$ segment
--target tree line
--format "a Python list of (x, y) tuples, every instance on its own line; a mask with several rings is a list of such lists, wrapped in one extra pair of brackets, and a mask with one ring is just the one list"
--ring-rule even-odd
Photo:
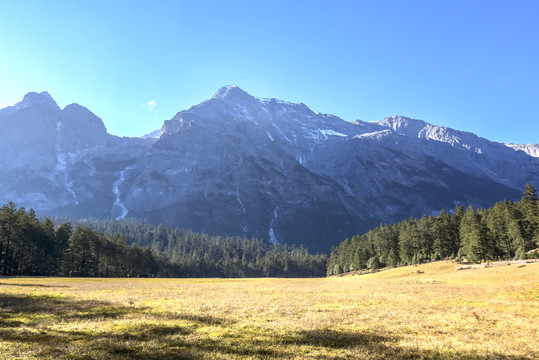
[(0, 275), (110, 277), (140, 276), (179, 277), (301, 277), (324, 276), (326, 271), (327, 254), (311, 254), (303, 247), (274, 244), (256, 238), (212, 236), (160, 225), (156, 226), (138, 223), (133, 220), (80, 220), (72, 227), (71, 222), (61, 218), (46, 218), (41, 221), (32, 209), (17, 208), (16, 204), (10, 202), (0, 208)]
[(474, 209), (471, 205), (466, 208), (458, 206), (450, 213), (443, 209), (437, 216), (424, 216), (419, 219), (408, 219), (395, 224), (380, 226), (362, 235), (357, 235), (344, 241), (338, 246), (332, 249), (328, 262), (327, 274), (332, 275), (352, 271), (421, 263), (425, 261), (454, 258), (459, 260), (466, 259), (471, 262), (514, 258), (525, 259), (528, 251), (539, 247), (539, 203), (536, 189), (528, 183), (524, 188), (522, 199), (518, 202), (508, 201), (499, 202), (489, 209)]
[(41, 222), (33, 210), (26, 211), (23, 207), (17, 208), (16, 204), (10, 202), (0, 208), (0, 275), (9, 276), (21, 275), (28, 276), (73, 276), (94, 277), (125, 276), (129, 274), (145, 274), (159, 271), (164, 265), (150, 250), (136, 245), (128, 246), (124, 236), (120, 235), (108, 237), (85, 226), (77, 225), (74, 229), (70, 223), (66, 223), (56, 226), (50, 217)]
[(0, 208), (0, 275), (121, 277), (126, 276), (195, 277), (304, 277), (332, 275), (350, 271), (419, 263), (432, 260), (454, 258), (476, 262), (494, 259), (525, 258), (528, 251), (539, 247), (539, 202), (536, 190), (527, 183), (520, 202), (502, 201), (487, 210), (458, 206), (450, 213), (443, 210), (436, 216), (405, 220), (395, 224), (380, 226), (362, 235), (356, 235), (333, 248), (329, 260), (326, 254), (312, 254), (302, 246), (274, 244), (257, 238), (212, 236), (162, 225), (157, 226), (140, 223), (131, 219), (116, 221), (87, 219), (74, 222), (64, 218), (47, 218), (40, 220), (34, 211), (21, 208), (10, 202)]
[(325, 276), (326, 272), (327, 254), (312, 254), (302, 246), (272, 244), (265, 240), (238, 236), (213, 236), (167, 226), (161, 224), (157, 226), (138, 222), (134, 219), (112, 220), (83, 219), (78, 223), (111, 237), (123, 235), (129, 244), (137, 244), (150, 250), (155, 256), (168, 264), (172, 273), (188, 277), (302, 277)]

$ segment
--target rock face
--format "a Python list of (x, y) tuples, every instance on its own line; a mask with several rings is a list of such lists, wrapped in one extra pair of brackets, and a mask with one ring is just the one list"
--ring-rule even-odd
[(74, 104), (61, 110), (47, 93), (31, 93), (15, 106), (0, 110), (0, 166), (0, 201), (11, 201), (44, 214), (60, 214), (78, 217), (134, 217), (144, 221), (178, 226), (212, 234), (258, 236), (274, 242), (302, 244), (314, 250), (325, 251), (345, 238), (384, 222), (394, 222), (407, 217), (435, 213), (443, 208), (450, 209), (457, 205), (489, 206), (503, 199), (518, 199), (526, 181), (536, 185), (539, 179), (539, 159), (530, 155), (537, 146), (511, 146), (489, 141), (471, 134), (399, 116), (387, 118), (377, 122), (347, 122), (335, 116), (313, 113), (306, 105), (253, 97), (236, 86), (227, 86), (218, 90), (212, 98), (178, 114), (164, 123), (160, 132), (143, 138), (118, 138), (108, 134), (101, 120), (84, 107)]
[(110, 200), (114, 196), (110, 193), (112, 180), (117, 176), (115, 166), (107, 167), (103, 164), (116, 161), (124, 162), (131, 157), (130, 151), (139, 148), (138, 144), (145, 143), (140, 139), (122, 139), (108, 134), (102, 121), (86, 108), (73, 103), (61, 110), (47, 92), (27, 94), (22, 101), (14, 106), (0, 110), (0, 165), (2, 169), (0, 173), (0, 200), (3, 204), (11, 200), (21, 206), (30, 207), (43, 214), (62, 214), (76, 216), (111, 216)]

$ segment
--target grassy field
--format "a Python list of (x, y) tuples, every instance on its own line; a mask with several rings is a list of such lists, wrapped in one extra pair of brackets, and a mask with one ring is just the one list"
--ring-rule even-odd
[(367, 275), (317, 279), (104, 279), (60, 278), (0, 278), (0, 359), (262, 359), (267, 358), (336, 359), (539, 359), (539, 264), (457, 271), (453, 263), (439, 262), (415, 267), (405, 267)]

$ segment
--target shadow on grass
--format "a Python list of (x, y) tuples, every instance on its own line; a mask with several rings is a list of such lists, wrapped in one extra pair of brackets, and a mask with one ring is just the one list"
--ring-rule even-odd
[(199, 324), (212, 325), (217, 325), (232, 324), (236, 322), (229, 319), (220, 318), (212, 316), (207, 315), (189, 314), (178, 314), (170, 316), (172, 318), (177, 318)]
[(23, 284), (5, 283), (1, 283), (0, 281), (0, 286), (8, 286), (25, 287), (29, 287), (48, 288), (67, 288), (70, 286), (62, 285), (53, 285), (33, 284)]
[(327, 348), (331, 348), (335, 349), (352, 347), (365, 346), (378, 343), (394, 341), (394, 339), (366, 332), (344, 332), (327, 329), (317, 329), (319, 330), (301, 331), (293, 334), (289, 337), (287, 336), (283, 337), (283, 343), (288, 344), (306, 345)]
[[(77, 360), (98, 358), (111, 359), (146, 359), (150, 360), (165, 359), (235, 358), (256, 359), (293, 358), (348, 359), (362, 358), (375, 359), (483, 359), (533, 359), (522, 357), (513, 357), (502, 354), (481, 355), (406, 348), (400, 346), (398, 337), (367, 332), (356, 332), (338, 331), (326, 328), (286, 333), (268, 333), (266, 328), (251, 329), (247, 334), (234, 326), (235, 320), (200, 314), (152, 313), (151, 308), (124, 306), (103, 301), (84, 301), (52, 296), (28, 296), (0, 294), (0, 342), (8, 343), (8, 349), (12, 346), (30, 346), (33, 358), (46, 359), (68, 358)], [(69, 324), (81, 324), (74, 327), (55, 326), (62, 321)], [(99, 325), (97, 331), (89, 326), (91, 319)]]
[(146, 308), (122, 306), (112, 306), (112, 304), (104, 301), (86, 300), (75, 300), (59, 296), (37, 295), (12, 295), (0, 294), (0, 324), (6, 323), (11, 318), (17, 317), (21, 321), (28, 325), (44, 321), (43, 317), (53, 320), (68, 320), (85, 319), (89, 320), (93, 319), (104, 318), (114, 319), (127, 314), (132, 314), (138, 312), (143, 312)]

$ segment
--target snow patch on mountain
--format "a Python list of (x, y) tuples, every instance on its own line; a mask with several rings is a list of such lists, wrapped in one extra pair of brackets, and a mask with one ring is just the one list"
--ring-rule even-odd
[(327, 138), (328, 136), (332, 136), (347, 137), (348, 135), (332, 130), (320, 130), (321, 133)]
[(292, 140), (290, 140), (278, 126), (273, 122), (272, 123), (272, 124), (277, 130), (285, 140), (286, 140), (291, 144), (293, 144)]
[(254, 97), (257, 101), (263, 105), (268, 105), (271, 103), (283, 105), (288, 106), (299, 105), (291, 102), (289, 102), (273, 98), (266, 98)]
[(240, 205), (242, 209), (244, 214), (246, 213), (246, 210), (241, 200), (239, 189), (239, 184), (240, 183), (236, 182), (236, 199), (239, 204)]
[(276, 207), (273, 212), (272, 217), (272, 221), (271, 219), (270, 226), (268, 231), (269, 233), (270, 239), (269, 239), (272, 244), (275, 244), (279, 243), (279, 242), (275, 234), (275, 232), (273, 226), (278, 216), (277, 211), (277, 207)]
[(392, 131), (388, 129), (385, 130), (368, 133), (358, 135), (354, 136), (354, 138), (359, 139), (372, 139), (379, 140), (383, 137), (388, 135), (392, 133)]
[[(62, 152), (59, 142), (57, 140), (55, 147), (56, 156), (57, 160), (57, 164), (55, 167), (55, 172), (57, 176), (60, 176), (67, 190), (72, 196), (76, 206), (79, 202), (77, 195), (73, 189), (73, 181), (69, 177), (68, 171), (68, 167), (73, 159), (74, 158), (74, 154)], [(61, 138), (62, 126), (63, 126), (62, 122), (58, 122), (56, 126), (56, 135), (57, 139)], [(52, 97), (47, 93), (46, 94), (52, 101)]]
[(66, 157), (71, 157), (72, 154), (68, 154), (60, 152), (60, 150), (57, 145), (56, 152), (58, 162), (55, 168), (56, 175), (61, 177), (67, 191), (71, 194), (76, 205), (80, 204), (79, 203), (77, 195), (73, 189), (73, 181), (69, 179), (68, 168), (69, 163), (66, 159)]
[(57, 158), (58, 163), (55, 168), (56, 174), (61, 177), (63, 181), (67, 191), (71, 194), (76, 205), (80, 204), (79, 203), (77, 195), (73, 189), (73, 181), (69, 179), (68, 168), (69, 163), (66, 159), (67, 156), (72, 155), (70, 154), (60, 153), (58, 146), (56, 150)]
[(242, 219), (239, 224), (240, 227), (244, 233), (248, 233), (250, 231), (250, 227), (249, 223), (246, 222), (245, 219), (242, 218)]
[(539, 157), (539, 144), (517, 144), (505, 143), (504, 145), (515, 150), (516, 151), (522, 151), (533, 157)]
[(94, 176), (96, 169), (92, 163), (88, 160), (84, 160), (84, 162), (90, 169), (90, 176)]
[(130, 166), (121, 171), (118, 180), (113, 183), (112, 191), (116, 198), (113, 204), (113, 211), (115, 207), (120, 209), (120, 215), (116, 217), (116, 220), (124, 219), (126, 215), (127, 215), (129, 211), (126, 206), (122, 203), (120, 198), (121, 194), (119, 188), (125, 181), (125, 173), (130, 170), (133, 169), (133, 166)]
[(328, 136), (348, 137), (348, 135), (329, 129), (320, 129), (320, 128), (313, 130), (307, 130), (304, 126), (303, 129), (308, 131), (307, 132), (306, 137), (314, 139), (316, 141), (321, 141), (326, 140), (330, 137)]
[(67, 168), (68, 163), (66, 160), (66, 154), (61, 152), (58, 145), (56, 147), (57, 164), (55, 167), (56, 174), (65, 173)]

